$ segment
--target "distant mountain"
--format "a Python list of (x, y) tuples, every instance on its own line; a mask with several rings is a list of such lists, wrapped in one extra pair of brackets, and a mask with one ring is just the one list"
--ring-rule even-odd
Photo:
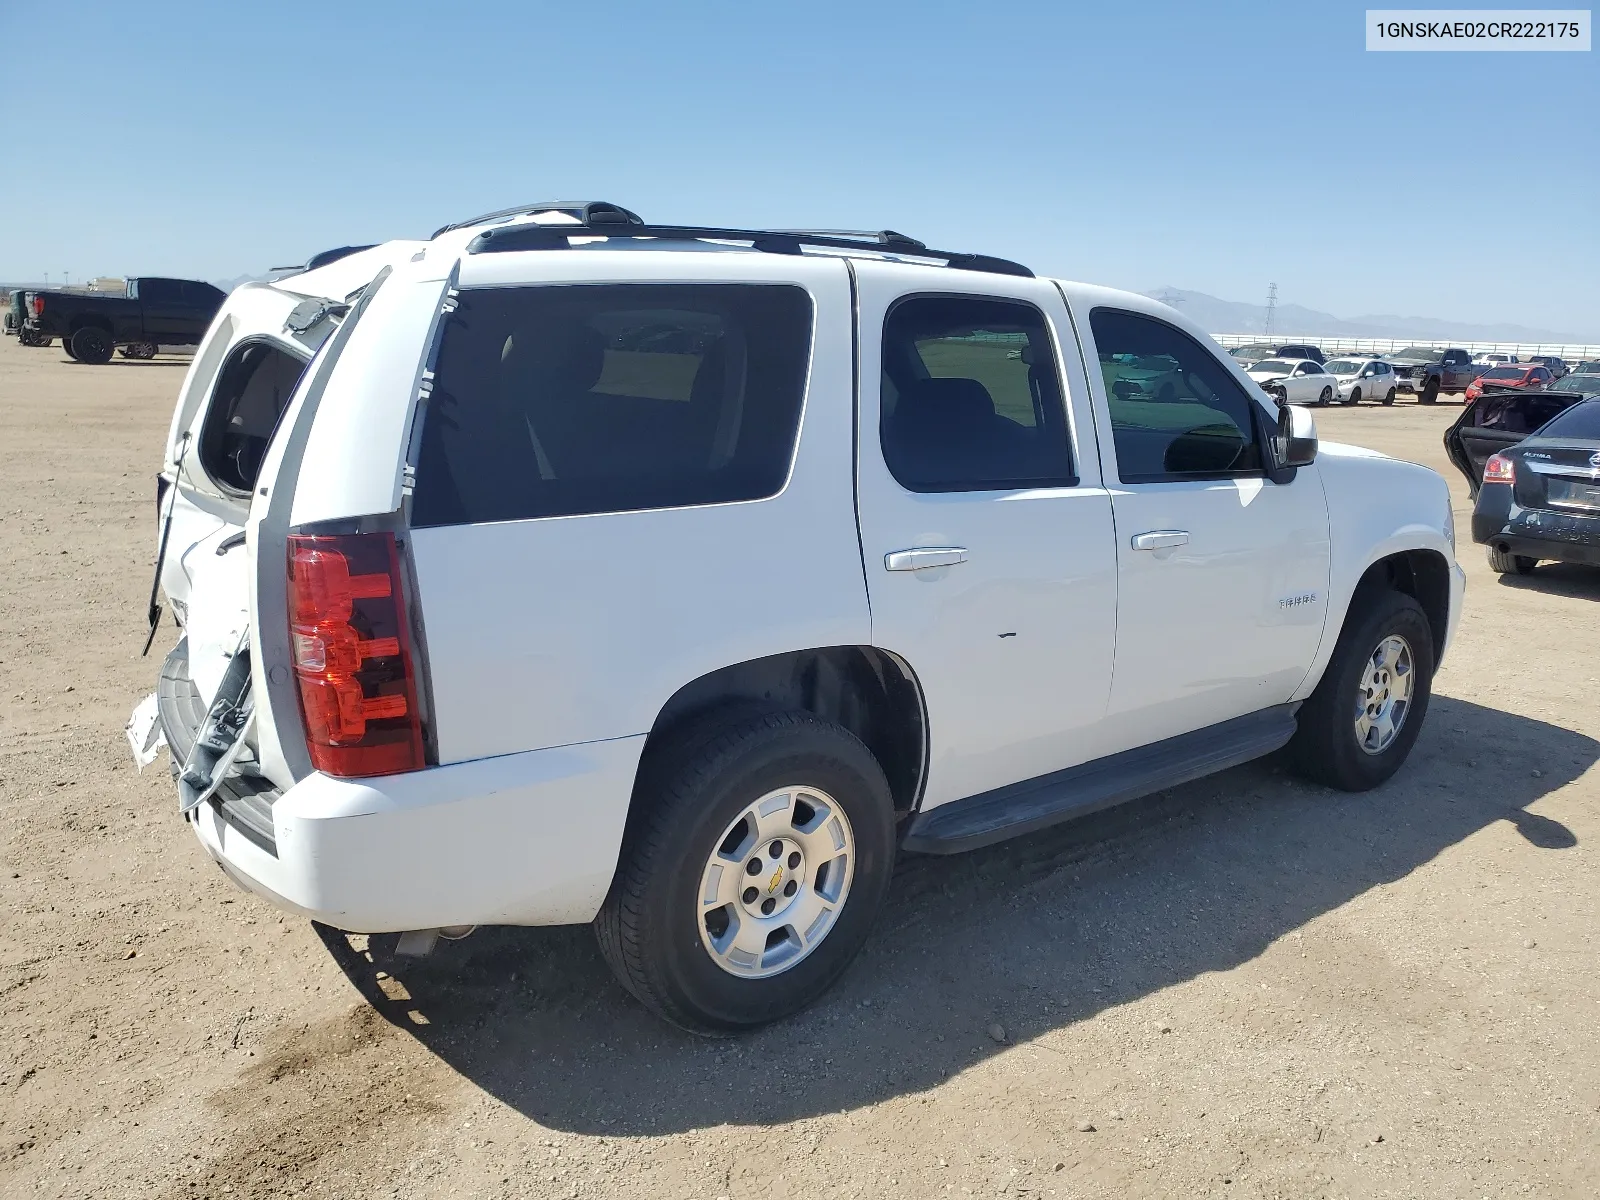
[[(1320, 336), (1472, 341), (1586, 343), (1595, 340), (1580, 335), (1509, 324), (1481, 325), (1453, 322), (1431, 318), (1390, 315), (1371, 315), (1344, 319), (1298, 305), (1280, 303), (1275, 310), (1274, 329), (1280, 334), (1299, 334)], [(1210, 333), (1264, 333), (1265, 305), (1224, 300), (1204, 293), (1165, 286), (1144, 293), (1149, 296), (1174, 306)]]

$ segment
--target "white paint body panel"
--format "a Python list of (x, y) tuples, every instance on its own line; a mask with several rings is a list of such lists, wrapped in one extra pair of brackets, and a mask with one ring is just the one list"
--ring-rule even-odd
[[(906, 660), (921, 682), (930, 728), (930, 754), (923, 809), (1090, 760), (1103, 753), (1099, 740), (1110, 684), (1116, 628), (1117, 578), (1110, 498), (1101, 484), (1086, 383), (1060, 293), (1049, 282), (947, 270), (931, 278), (928, 268), (865, 263), (858, 264), (861, 378), (858, 481), (862, 549), (872, 604), (872, 641)], [(1058, 348), (1080, 481), (1076, 487), (933, 493), (910, 492), (894, 479), (884, 461), (879, 437), (882, 331), (885, 313), (900, 297), (936, 290), (940, 293), (1027, 300), (1044, 314)], [(914, 547), (962, 547), (969, 558), (959, 565), (916, 571), (888, 571), (884, 556)]]
[(789, 479), (779, 494), (763, 500), (689, 508), (549, 518), (416, 530), (411, 542), (427, 636), (439, 755), (444, 762), (647, 732), (665, 704), (680, 687), (720, 667), (795, 649), (867, 643), (871, 629), (856, 535), (852, 489), (851, 293), (841, 261), (762, 255), (573, 251), (486, 255), (463, 264), (461, 287), (550, 281), (683, 282), (712, 280), (801, 284), (815, 303), (815, 332), (800, 435)]
[(275, 804), (276, 857), (233, 831), (207, 804), (195, 810), (194, 829), (202, 845), (239, 883), (281, 907), (340, 929), (375, 932), (485, 923), (533, 925), (580, 923), (592, 919), (610, 886), (643, 736), (576, 747), (538, 751), (377, 779), (350, 781), (314, 774), (289, 789)]
[[(1120, 483), (1102, 373), (1094, 371), (1091, 378), (1104, 475), (1112, 481), (1119, 583), (1116, 659), (1106, 735), (1113, 752), (1155, 742), (1288, 701), (1300, 685), (1320, 643), (1328, 610), (1329, 558), (1328, 506), (1316, 465), (1301, 469), (1289, 484), (1279, 485), (1262, 478)], [(1102, 289), (1070, 285), (1063, 289), (1074, 311), (1086, 361), (1098, 362), (1089, 315), (1098, 306), (1142, 313), (1185, 331), (1203, 348), (1208, 336), (1162, 304)], [(1154, 551), (1133, 549), (1132, 538), (1150, 531), (1182, 531), (1188, 544)], [(1262, 403), (1263, 428), (1270, 428), (1277, 411)], [(1213, 357), (1239, 370), (1219, 349)]]

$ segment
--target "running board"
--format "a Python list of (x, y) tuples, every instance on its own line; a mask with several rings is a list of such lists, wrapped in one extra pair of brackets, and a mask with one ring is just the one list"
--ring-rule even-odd
[(902, 845), (909, 852), (951, 854), (975, 849), (1085, 815), (1245, 763), (1283, 747), (1295, 733), (1297, 704), (1287, 704), (1240, 717), (1194, 732), (942, 805), (916, 817)]

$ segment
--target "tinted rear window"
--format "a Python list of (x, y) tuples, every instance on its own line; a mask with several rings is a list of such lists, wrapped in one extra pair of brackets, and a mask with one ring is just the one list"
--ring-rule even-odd
[(444, 331), (423, 430), (411, 523), (431, 526), (752, 500), (775, 495), (787, 479), (802, 403), (810, 353), (812, 306), (806, 291), (793, 285), (560, 285), (466, 290)]
[(1600, 443), (1600, 402), (1589, 400), (1577, 404), (1558, 415), (1538, 431), (1538, 437), (1592, 440)]

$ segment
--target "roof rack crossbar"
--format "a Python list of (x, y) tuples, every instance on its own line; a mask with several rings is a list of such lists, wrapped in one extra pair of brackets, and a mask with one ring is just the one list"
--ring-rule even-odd
[(575, 217), (586, 226), (592, 223), (609, 224), (625, 223), (642, 224), (642, 218), (622, 206), (603, 201), (545, 201), (515, 206), (445, 225), (432, 234), (430, 240), (450, 231), (475, 225), (548, 211), (561, 212)]
[(1020, 263), (985, 255), (932, 249), (920, 242), (891, 231), (859, 234), (827, 231), (751, 230), (687, 226), (663, 226), (586, 221), (583, 225), (525, 225), (486, 229), (467, 245), (468, 254), (569, 249), (571, 237), (591, 237), (749, 242), (759, 252), (800, 255), (805, 247), (866, 251), (942, 260), (953, 268), (1032, 278), (1034, 272)]

